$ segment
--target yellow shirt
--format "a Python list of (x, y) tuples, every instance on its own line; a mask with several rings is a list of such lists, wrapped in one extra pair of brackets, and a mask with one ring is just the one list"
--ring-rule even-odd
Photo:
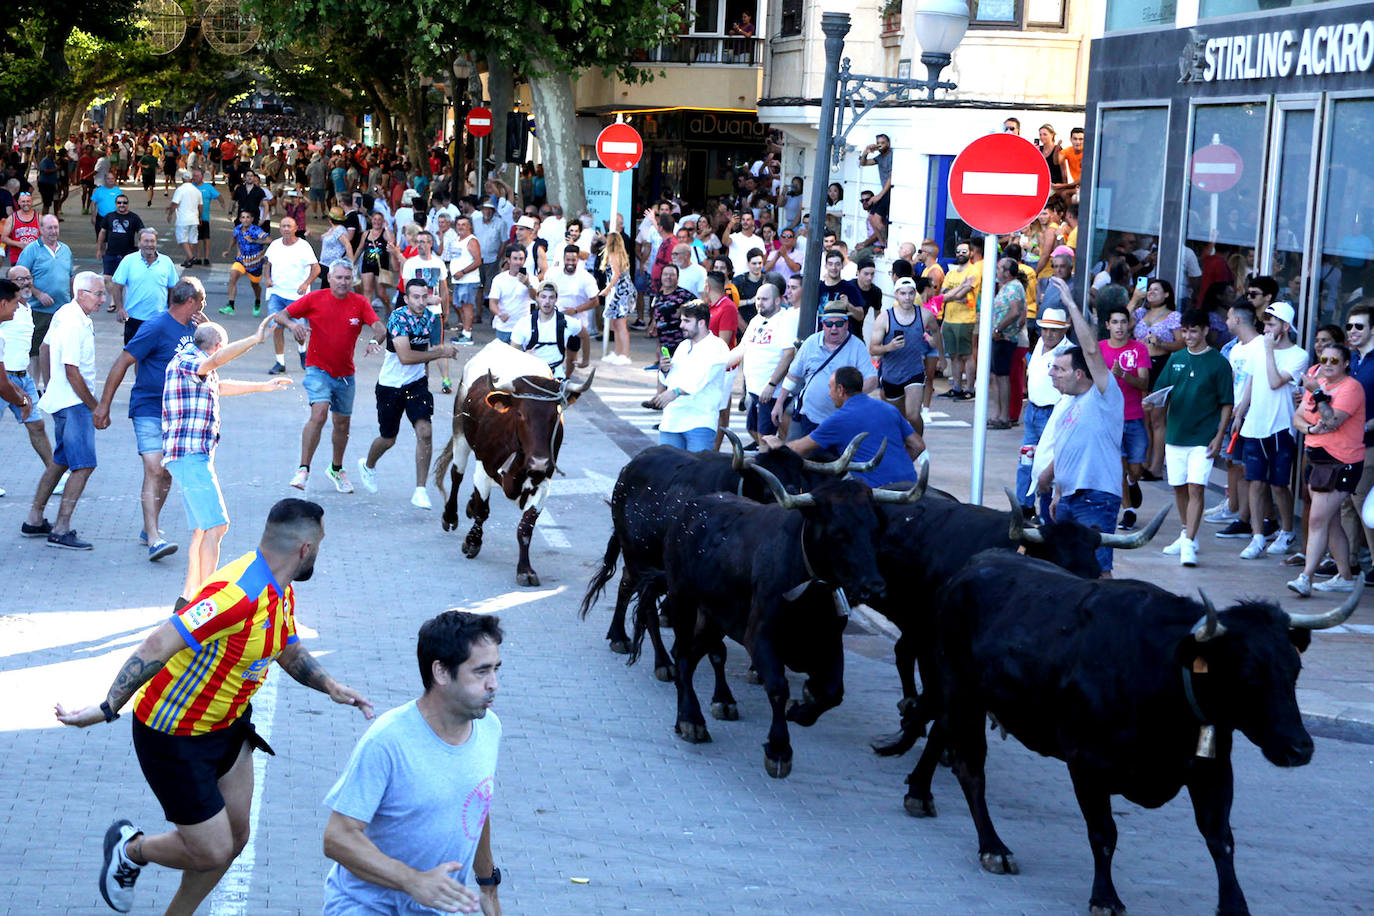
[(1037, 317), (1038, 309), (1036, 273), (1028, 264), (1018, 263), (1018, 269), (1022, 283), (1025, 289), (1026, 315), (1029, 320)]
[[(943, 319), (945, 323), (962, 324), (970, 324), (976, 320), (977, 310), (982, 279), (982, 262), (971, 261), (963, 265), (952, 265), (946, 273), (942, 289), (944, 304)], [(964, 300), (950, 300), (949, 293), (967, 280), (972, 280), (972, 287)]]

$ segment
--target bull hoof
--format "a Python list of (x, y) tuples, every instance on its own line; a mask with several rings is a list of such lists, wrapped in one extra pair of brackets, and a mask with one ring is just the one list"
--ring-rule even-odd
[(480, 552), (482, 544), (480, 537), (475, 538), (469, 535), (465, 540), (462, 546), (462, 553), (466, 558), (471, 559), (477, 557)]
[(629, 641), (620, 639), (614, 639), (610, 641), (610, 650), (615, 654), (626, 655), (630, 653), (631, 649)]
[(818, 720), (820, 713), (815, 705), (809, 701), (803, 702), (793, 699), (788, 702), (785, 712), (786, 719), (803, 727), (810, 727)]
[(662, 682), (672, 682), (676, 680), (677, 674), (676, 665), (657, 666), (654, 670), (654, 675), (656, 679)]
[(916, 818), (935, 818), (937, 814), (932, 798), (919, 798), (915, 796), (909, 795), (904, 798), (903, 806), (909, 815)]
[(765, 769), (768, 775), (775, 779), (783, 779), (790, 775), (792, 768), (792, 762), (790, 758), (784, 759), (774, 759), (765, 752)]
[(710, 708), (710, 712), (713, 718), (723, 721), (737, 721), (739, 717), (737, 705), (733, 703), (713, 702)]
[[(526, 572), (521, 572), (517, 574), (517, 585), (527, 587), (536, 587), (540, 585), (540, 580), (537, 574), (533, 570)], [(476, 556), (475, 550), (473, 556)]]
[(455, 530), (458, 526), (458, 519), (456, 514), (452, 515), (445, 513), (441, 520), (442, 530), (446, 532)]
[(1089, 916), (1124, 916), (1128, 912), (1123, 904), (1090, 904)]
[(689, 743), (708, 743), (712, 740), (705, 724), (678, 721), (675, 727), (675, 732), (679, 738)]
[(878, 756), (900, 756), (910, 750), (922, 733), (908, 734), (905, 730), (894, 734), (877, 738), (869, 745)]
[(980, 862), (983, 869), (993, 874), (1003, 874), (1014, 875), (1019, 874), (1019, 868), (1014, 857), (1011, 853), (1000, 854), (996, 853), (981, 853)]
[(756, 669), (751, 665), (745, 676), (746, 682), (753, 685), (762, 685), (762, 680)]

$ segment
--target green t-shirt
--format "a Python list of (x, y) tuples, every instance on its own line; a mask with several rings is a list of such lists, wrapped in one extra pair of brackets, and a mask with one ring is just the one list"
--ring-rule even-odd
[(1155, 390), (1172, 386), (1167, 403), (1166, 444), (1189, 447), (1208, 445), (1217, 434), (1222, 406), (1233, 405), (1232, 373), (1229, 361), (1216, 350), (1210, 347), (1201, 353), (1192, 354), (1185, 348), (1173, 353), (1158, 378)]

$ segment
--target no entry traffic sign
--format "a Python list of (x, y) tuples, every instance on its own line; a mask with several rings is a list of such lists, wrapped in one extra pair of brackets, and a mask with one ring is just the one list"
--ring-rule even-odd
[(1020, 136), (1005, 133), (985, 136), (968, 145), (957, 157), (949, 172), (949, 194), (960, 218), (978, 231), (991, 234), (1004, 234), (1014, 232), (1026, 226), (1042, 212), (1050, 192), (1050, 176), (1047, 162), (1035, 146)]
[(475, 137), (486, 137), (492, 133), (492, 112), (486, 107), (476, 107), (471, 110), (466, 119), (466, 126), (469, 133)]
[(1197, 150), (1192, 157), (1190, 164), (1190, 176), (1192, 184), (1199, 190), (1214, 193), (1220, 193), (1231, 189), (1238, 183), (1243, 173), (1243, 162), (1240, 155), (1234, 148), (1218, 142), (1214, 142)]
[(638, 132), (628, 124), (616, 123), (603, 128), (597, 139), (596, 148), (598, 158), (602, 165), (614, 171), (625, 171), (635, 168), (643, 154), (643, 142)]

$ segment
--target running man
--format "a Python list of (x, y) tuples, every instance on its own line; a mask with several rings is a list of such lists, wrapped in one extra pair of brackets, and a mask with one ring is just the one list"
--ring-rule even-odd
[(254, 296), (253, 316), (260, 316), (262, 289), (261, 282), (265, 250), (272, 240), (270, 234), (255, 223), (251, 213), (243, 211), (238, 213), (238, 222), (233, 231), (233, 244), (224, 253), (225, 257), (231, 256), (236, 246), (237, 254), (230, 268), (227, 293), (227, 305), (219, 310), (220, 314), (230, 316), (235, 313), (235, 298), (238, 281), (241, 276), (248, 276)]
[(183, 871), (180, 887), (166, 912), (191, 914), (207, 897), (248, 841), (253, 783), (252, 750), (272, 751), (252, 727), (250, 699), (263, 683), (274, 660), (298, 682), (328, 695), (336, 703), (356, 707), (370, 720), (374, 707), (361, 693), (333, 679), (300, 643), (295, 630), (293, 581), (307, 581), (313, 574), (324, 532), (321, 505), (301, 499), (283, 499), (272, 507), (258, 548), (212, 574), (189, 603), (151, 633), (124, 664), (103, 701), (71, 712), (58, 703), (54, 711), (61, 724), (82, 727), (117, 719), (121, 707), (134, 698), (133, 744), (143, 772), (174, 830), (149, 836), (121, 817), (106, 830), (99, 890), (106, 903), (119, 913), (132, 908), (134, 884), (142, 868), (152, 863)]

